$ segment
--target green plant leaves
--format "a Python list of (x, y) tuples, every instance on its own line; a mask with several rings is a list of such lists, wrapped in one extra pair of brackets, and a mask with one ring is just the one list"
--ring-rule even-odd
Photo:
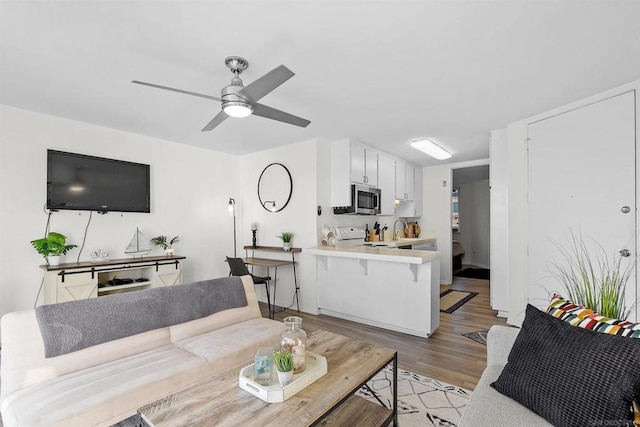
[(36, 249), (36, 251), (44, 257), (51, 256), (49, 255), (57, 256), (64, 255), (77, 246), (75, 245), (66, 245), (66, 236), (56, 232), (49, 232), (47, 237), (31, 241), (32, 246)]
[(571, 239), (569, 246), (564, 246), (554, 241), (554, 243), (559, 249), (564, 259), (563, 263), (551, 263), (552, 269), (551, 273), (562, 285), (566, 293), (565, 297), (575, 303), (586, 307), (606, 317), (620, 319), (628, 319), (632, 307), (627, 307), (625, 298), (627, 283), (633, 272), (636, 262), (631, 263), (626, 268), (622, 268), (622, 258), (614, 253), (610, 258), (603, 246), (591, 238), (589, 246), (580, 233), (577, 237), (572, 231), (570, 235)]

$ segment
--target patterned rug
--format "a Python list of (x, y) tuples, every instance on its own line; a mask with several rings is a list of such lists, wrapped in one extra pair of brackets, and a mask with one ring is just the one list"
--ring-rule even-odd
[(477, 342), (486, 346), (487, 344), (487, 336), (488, 330), (479, 330), (481, 331), (477, 331), (466, 333), (460, 334), (463, 336), (467, 338), (469, 338)]
[[(444, 427), (453, 427), (457, 425), (471, 395), (471, 391), (404, 370), (398, 370), (398, 423), (403, 427), (423, 426)], [(393, 378), (392, 368), (388, 366), (371, 380), (368, 384), (373, 391), (380, 397), (387, 407), (391, 407), (392, 393), (391, 385)], [(363, 387), (356, 394), (377, 404), (377, 402), (369, 390)]]

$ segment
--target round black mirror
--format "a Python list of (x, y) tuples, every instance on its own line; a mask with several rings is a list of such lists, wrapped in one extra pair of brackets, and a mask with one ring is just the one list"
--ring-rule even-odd
[(259, 178), (258, 185), (258, 196), (261, 206), (266, 210), (270, 212), (278, 212), (284, 209), (290, 201), (292, 193), (292, 178), (288, 169), (282, 163), (272, 163), (264, 168)]

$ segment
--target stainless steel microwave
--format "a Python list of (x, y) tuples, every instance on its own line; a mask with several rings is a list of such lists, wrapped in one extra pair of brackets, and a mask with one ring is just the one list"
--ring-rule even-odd
[(351, 205), (347, 206), (333, 207), (334, 214), (350, 214), (373, 215), (379, 215), (381, 212), (381, 189), (355, 184), (351, 184)]

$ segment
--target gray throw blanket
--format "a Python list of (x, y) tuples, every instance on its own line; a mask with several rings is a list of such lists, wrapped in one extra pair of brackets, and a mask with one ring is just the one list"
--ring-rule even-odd
[(36, 308), (36, 315), (44, 343), (46, 358), (61, 355), (106, 342), (208, 316), (222, 310), (246, 306), (247, 300), (240, 277), (226, 277), (187, 284), (130, 292), (76, 301), (40, 306)]

